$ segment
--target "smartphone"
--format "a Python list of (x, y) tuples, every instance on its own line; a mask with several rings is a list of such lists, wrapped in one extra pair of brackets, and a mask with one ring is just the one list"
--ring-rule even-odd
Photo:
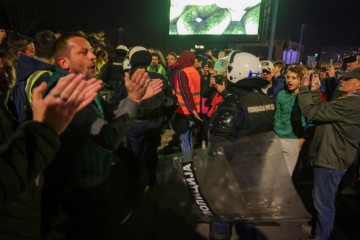
[(333, 63), (333, 59), (330, 59), (329, 64), (332, 65)]

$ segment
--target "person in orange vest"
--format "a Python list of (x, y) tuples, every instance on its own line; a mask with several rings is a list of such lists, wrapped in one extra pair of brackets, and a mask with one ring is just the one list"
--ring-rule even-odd
[(200, 76), (198, 72), (194, 66), (195, 56), (193, 52), (186, 50), (180, 54), (178, 61), (181, 68), (175, 75), (174, 80), (174, 85), (175, 93), (178, 99), (179, 106), (176, 110), (175, 125), (175, 131), (180, 135), (180, 141), (182, 152), (186, 152), (191, 150), (193, 146), (192, 141), (193, 126), (195, 125), (195, 120), (203, 121), (202, 120), (199, 115), (200, 111), (201, 95), (200, 96), (201, 88), (201, 80)]

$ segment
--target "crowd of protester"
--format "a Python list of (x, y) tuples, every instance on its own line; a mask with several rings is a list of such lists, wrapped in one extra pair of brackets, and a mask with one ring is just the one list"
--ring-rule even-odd
[[(128, 185), (123, 190), (126, 197), (138, 196), (157, 185), (156, 174), (159, 154), (184, 153), (185, 161), (191, 161), (191, 150), (198, 148), (209, 149), (221, 146), (230, 162), (234, 139), (273, 131), (279, 139), (290, 179), (294, 178), (299, 167), (308, 164), (314, 169), (314, 206), (316, 211), (312, 225), (305, 224), (299, 227), (308, 234), (310, 239), (331, 239), (335, 215), (335, 200), (339, 185), (348, 169), (352, 170), (350, 178), (357, 178), (360, 128), (360, 54), (343, 59), (343, 67), (338, 69), (331, 65), (309, 68), (298, 63), (288, 65), (279, 60), (261, 59), (250, 53), (245, 53), (232, 49), (224, 49), (217, 54), (212, 50), (196, 53), (186, 49), (180, 53), (168, 52), (166, 59), (160, 50), (149, 47), (120, 45), (113, 47), (106, 43), (104, 33), (69, 32), (59, 36), (48, 30), (36, 33), (33, 38), (17, 33), (9, 33), (0, 28), (0, 91), (1, 103), (0, 155), (1, 173), (0, 239), (111, 239), (110, 209), (106, 185), (113, 164), (124, 163)], [(210, 224), (209, 239), (231, 239), (232, 225), (228, 222), (217, 221)], [(161, 138), (166, 130), (172, 131), (172, 140), (160, 151)], [(247, 228), (242, 239), (254, 239), (252, 223), (240, 223)]]

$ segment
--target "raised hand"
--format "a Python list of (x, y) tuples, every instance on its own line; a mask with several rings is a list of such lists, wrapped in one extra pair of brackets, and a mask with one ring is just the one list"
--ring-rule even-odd
[(145, 72), (145, 69), (137, 69), (130, 79), (129, 75), (127, 73), (125, 76), (125, 82), (128, 93), (128, 97), (139, 103), (142, 100), (147, 99), (161, 92), (162, 90), (163, 85), (163, 81), (161, 79), (157, 79), (151, 80), (149, 77), (147, 72)]
[(46, 83), (43, 83), (33, 90), (33, 120), (36, 121), (45, 123), (51, 127), (60, 135), (70, 123), (76, 113), (82, 109), (95, 99), (97, 93), (101, 88), (102, 81), (97, 81), (93, 79), (86, 81), (81, 73), (78, 75), (70, 74), (61, 78), (58, 83), (43, 100), (42, 95), (46, 87)]
[(155, 79), (151, 80), (146, 90), (145, 94), (141, 100), (143, 100), (151, 97), (161, 92), (162, 90), (163, 85), (163, 81), (160, 79)]
[(150, 83), (150, 79), (148, 75), (145, 71), (145, 69), (137, 69), (133, 75), (131, 76), (131, 80), (129, 74), (125, 74), (125, 83), (128, 93), (128, 98), (129, 98), (139, 103), (145, 95), (146, 91), (147, 88)]

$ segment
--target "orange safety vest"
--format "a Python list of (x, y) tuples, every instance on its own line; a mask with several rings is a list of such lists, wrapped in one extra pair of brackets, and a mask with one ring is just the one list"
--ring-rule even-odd
[[(183, 69), (184, 72), (188, 78), (189, 86), (192, 95), (196, 108), (196, 112), (200, 114), (201, 94), (200, 96), (201, 88), (201, 81), (200, 76), (196, 69), (192, 66), (191, 67), (187, 67)], [(191, 113), (187, 107), (185, 103), (184, 99), (181, 93), (178, 81), (182, 81), (179, 78), (179, 73), (175, 75), (175, 87), (175, 93), (178, 99), (179, 106), (178, 107), (176, 111), (177, 113), (185, 115), (190, 115)]]

